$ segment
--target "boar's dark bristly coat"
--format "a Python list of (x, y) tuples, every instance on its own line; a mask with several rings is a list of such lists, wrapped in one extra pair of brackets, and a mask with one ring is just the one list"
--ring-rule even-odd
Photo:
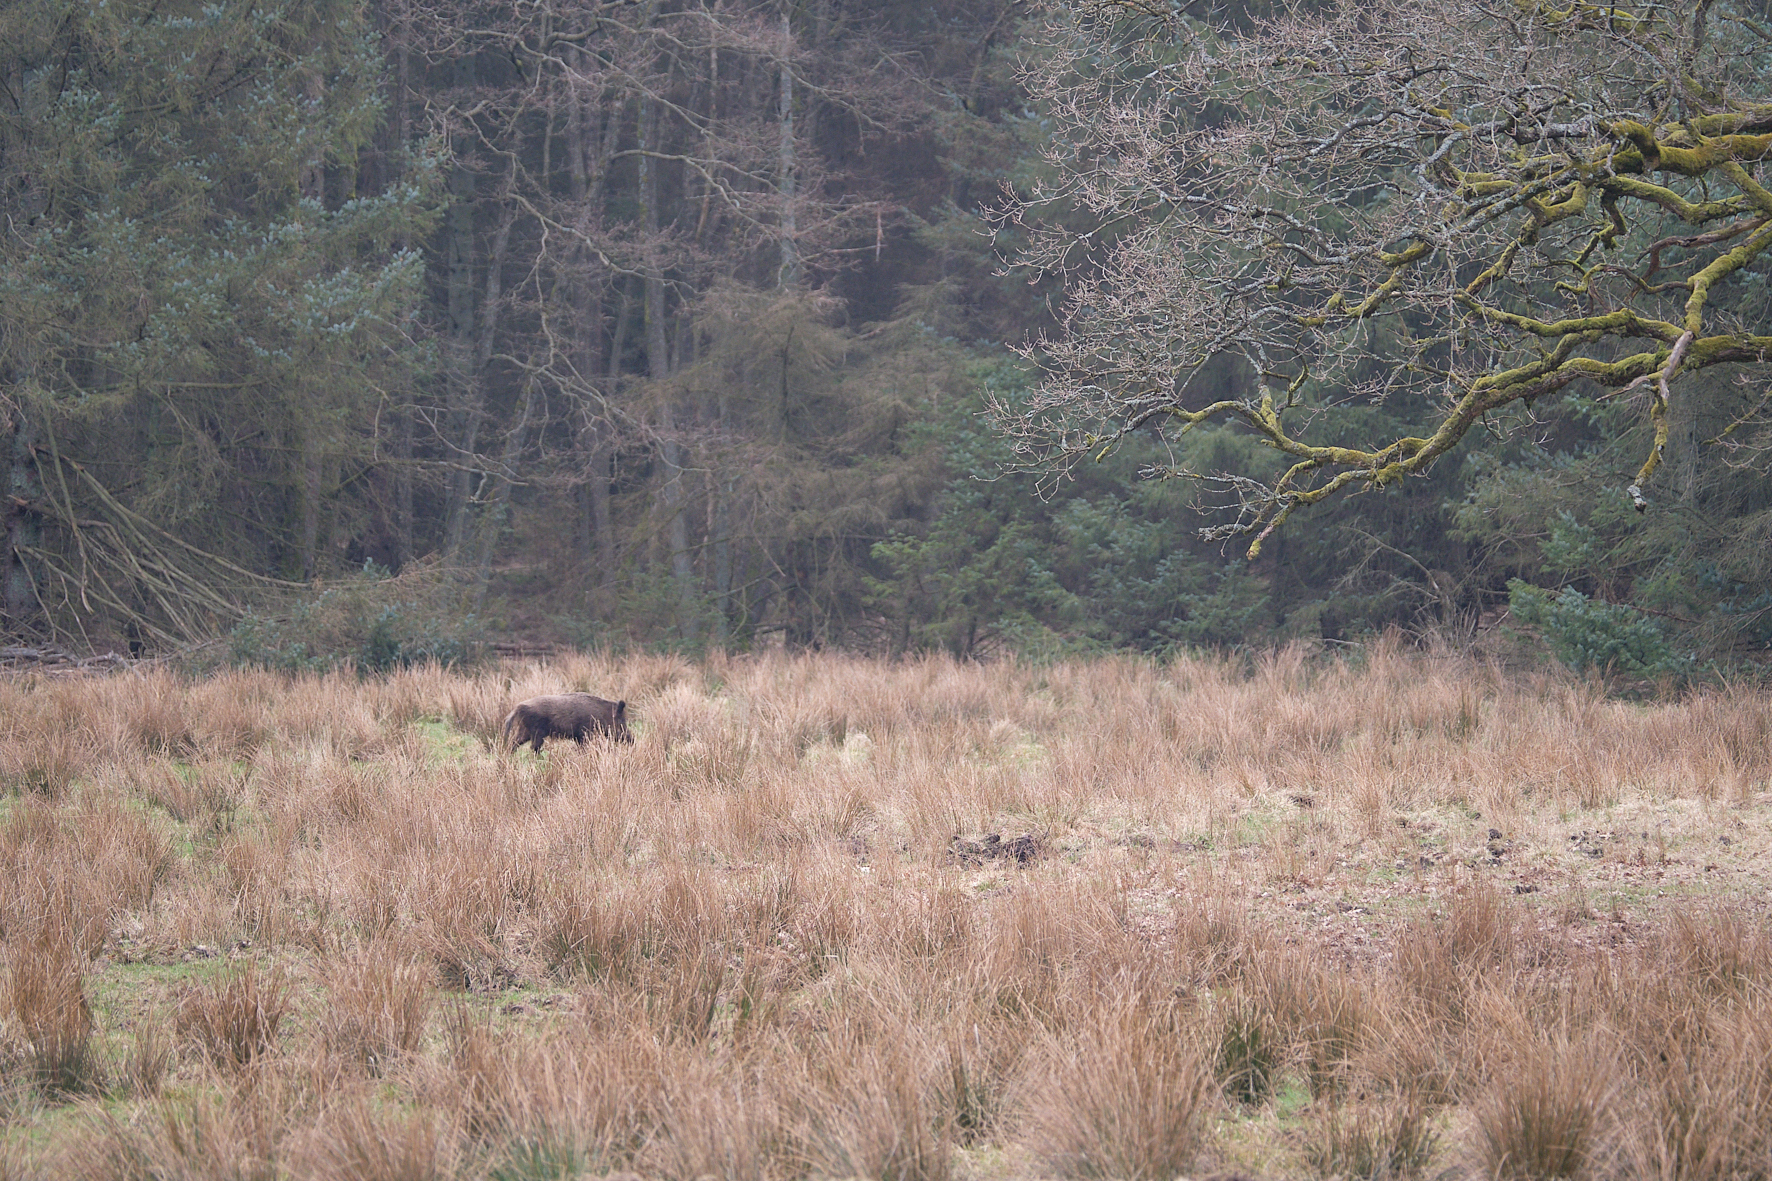
[(613, 702), (585, 693), (536, 696), (517, 704), (503, 722), (501, 732), (513, 750), (527, 742), (538, 753), (548, 737), (570, 737), (581, 746), (589, 735), (606, 734), (619, 742), (633, 742), (627, 723), (627, 704), (625, 700)]

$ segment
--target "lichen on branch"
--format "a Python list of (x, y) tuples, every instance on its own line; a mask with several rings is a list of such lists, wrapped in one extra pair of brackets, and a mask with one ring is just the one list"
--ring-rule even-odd
[[(1345, 0), (1296, 8), (1241, 27), (1211, 24), (1206, 8), (1097, 0), (1077, 7), (1052, 1), (1027, 80), (1055, 131), (1046, 180), (1005, 200), (1000, 225), (1024, 236), (1015, 268), (1063, 283), (1062, 330), (1027, 349), (1046, 375), (1035, 397), (996, 416), (1025, 467), (1055, 474), (1111, 451), (1136, 431), (1160, 431), (1182, 457), (1179, 435), (1211, 423), (1235, 422), (1288, 460), (1276, 478), (1192, 470), (1182, 458), (1154, 472), (1212, 480), (1235, 492), (1235, 521), (1208, 527), (1209, 536), (1249, 536), (1249, 556), (1296, 510), (1355, 487), (1378, 487), (1424, 472), (1481, 424), (1527, 419), (1536, 400), (1578, 385), (1603, 395), (1647, 388), (1644, 412), (1655, 441), (1627, 491), (1645, 509), (1681, 376), (1715, 365), (1763, 366), (1772, 355), (1772, 332), (1729, 313), (1727, 291), (1772, 257), (1772, 196), (1761, 181), (1772, 150), (1772, 42), (1729, 0), (1559, 5), (1528, 0)], [(1339, 438), (1330, 406), (1365, 390), (1411, 421), (1396, 439)]]

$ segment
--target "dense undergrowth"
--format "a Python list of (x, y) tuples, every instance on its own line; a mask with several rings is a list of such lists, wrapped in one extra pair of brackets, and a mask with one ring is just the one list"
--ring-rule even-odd
[[(767, 655), (742, 659), (578, 658), (464, 674), (416, 667), (379, 679), (234, 671), (190, 681), (159, 673), (0, 683), (1, 1177), (563, 1178), (624, 1172), (663, 1178), (949, 1177), (1402, 1176), (1746, 1178), (1772, 1176), (1772, 930), (1764, 907), (1772, 717), (1764, 694), (1727, 689), (1651, 705), (1608, 700), (1583, 685), (1379, 650), (1328, 664), (1293, 650), (1253, 662), (1108, 660), (1040, 667)], [(630, 700), (638, 742), (505, 755), (491, 741), (512, 701), (570, 687)]]

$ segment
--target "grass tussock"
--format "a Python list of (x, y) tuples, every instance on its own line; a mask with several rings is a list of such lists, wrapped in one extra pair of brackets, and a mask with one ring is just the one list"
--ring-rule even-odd
[(1056, 1176), (1150, 1181), (1187, 1174), (1203, 1150), (1216, 1082), (1211, 1067), (1174, 1012), (1137, 994), (1111, 998), (1076, 1027), (1051, 1039), (1040, 1051), (1040, 1063), (1032, 1068), (1025, 1104), (1026, 1141), (1033, 1155)]
[(1351, 1103), (1327, 1105), (1313, 1117), (1305, 1132), (1303, 1157), (1316, 1176), (1362, 1181), (1403, 1181), (1426, 1174), (1436, 1155), (1441, 1137), (1434, 1123), (1435, 1109), (1418, 1092), (1411, 1091)]
[(443, 1114), (434, 1109), (410, 1111), (379, 1104), (365, 1092), (354, 1092), (331, 1103), (291, 1154), (292, 1172), (321, 1181), (445, 1181), (458, 1175), (457, 1141)]
[(844, 1022), (812, 1043), (801, 1059), (807, 1069), (805, 1090), (791, 1097), (793, 1129), (805, 1155), (805, 1163), (815, 1175), (893, 1178), (897, 1181), (947, 1181), (952, 1171), (952, 1119), (938, 1057), (931, 1053), (918, 1029), (893, 1025), (889, 1015), (864, 1011), (862, 1019)]
[(1615, 1073), (1609, 1052), (1597, 1039), (1575, 1040), (1557, 1036), (1535, 1039), (1519, 1047), (1505, 1069), (1499, 1070), (1475, 1100), (1476, 1158), (1483, 1175), (1503, 1181), (1547, 1181), (1560, 1178), (1574, 1180), (1603, 1175), (1609, 1101)]
[(403, 1056), (418, 1051), (437, 1000), (436, 975), (426, 957), (397, 939), (383, 934), (360, 946), (336, 951), (325, 960), (323, 970), (327, 1004), (319, 1019), (320, 1037), (329, 1053), (378, 1073)]
[(1433, 1162), (1442, 1138), (1434, 1123), (1435, 1107), (1417, 1092), (1407, 1091), (1348, 1103), (1333, 1103), (1316, 1113), (1304, 1131), (1304, 1160), (1319, 1177), (1347, 1177), (1348, 1181), (1394, 1181), (1423, 1176)]
[(174, 1063), (175, 1048), (164, 1023), (152, 1016), (140, 1021), (132, 1033), (128, 1052), (123, 1064), (122, 1079), (137, 1098), (151, 1099), (159, 1095), (165, 1078)]
[(1222, 1011), (1216, 1050), (1216, 1076), (1222, 1090), (1232, 1101), (1247, 1106), (1259, 1105), (1270, 1098), (1279, 1079), (1284, 1038), (1270, 1014), (1257, 999), (1244, 995), (1233, 995)]
[(0, 1010), (6, 1017), (8, 1072), (19, 1071), (28, 1084), (51, 1098), (97, 1089), (104, 1074), (92, 1040), (94, 1024), (85, 984), (85, 963), (74, 947), (52, 935), (39, 933), (32, 939), (11, 941), (0, 1000)]
[[(821, 657), (578, 656), (464, 674), (417, 666), (377, 679), (232, 671), (198, 682), (155, 671), (86, 680), (0, 682), (0, 1100), (6, 1168), (22, 1176), (779, 1179), (1256, 1176), (1757, 1178), (1772, 1158), (1772, 932), (1758, 870), (1772, 850), (1772, 764), (1766, 695), (1740, 687), (1648, 704), (1379, 645), (1343, 662), (1293, 650), (1243, 658), (985, 665)], [(569, 689), (629, 700), (636, 741), (506, 752), (496, 729), (515, 700)]]
[(261, 1073), (235, 1078), (193, 1096), (155, 1100), (130, 1121), (103, 1107), (90, 1112), (79, 1134), (68, 1138), (49, 1175), (82, 1177), (95, 1181), (224, 1181), (269, 1181), (289, 1174), (300, 1132), (319, 1113), (315, 1096), (281, 1073)]
[(251, 962), (229, 970), (213, 983), (192, 985), (180, 1000), (175, 1015), (179, 1036), (194, 1045), (208, 1062), (221, 1069), (233, 1071), (253, 1067), (276, 1047), (280, 1030), (292, 1007), (290, 984), (277, 969), (266, 970)]

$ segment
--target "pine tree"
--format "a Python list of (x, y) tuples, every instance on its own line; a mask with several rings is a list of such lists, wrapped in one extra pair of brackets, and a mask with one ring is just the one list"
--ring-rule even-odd
[(120, 633), (172, 641), (211, 632), (239, 609), (239, 592), (270, 577), (306, 581), (330, 570), (335, 537), (348, 526), (354, 485), (375, 447), (375, 418), (416, 369), (409, 324), (424, 268), (411, 244), (434, 220), (435, 164), (422, 157), (362, 170), (384, 116), (382, 59), (365, 8), (351, 0), (137, 4), (128, 0), (18, 0), (0, 12), (0, 399), (11, 473), (4, 546), (6, 632), (99, 638)]

